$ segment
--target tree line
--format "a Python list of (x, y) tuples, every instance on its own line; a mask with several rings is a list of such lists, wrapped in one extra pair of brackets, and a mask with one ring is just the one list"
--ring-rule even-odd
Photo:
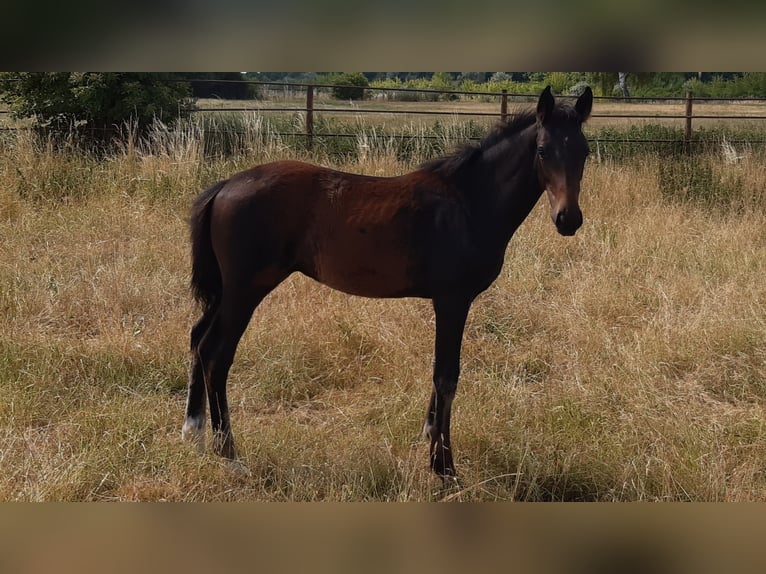
[(358, 84), (373, 87), (405, 87), (429, 89), (450, 89), (460, 91), (498, 91), (503, 88), (513, 93), (534, 93), (540, 86), (551, 85), (554, 93), (576, 95), (584, 85), (590, 85), (597, 95), (609, 96), (660, 97), (680, 97), (690, 90), (697, 96), (722, 97), (766, 97), (766, 73), (738, 72), (502, 72), (360, 72), (350, 73), (328, 72), (248, 72), (243, 76), (252, 80), (326, 84), (332, 84), (340, 78), (355, 75)]

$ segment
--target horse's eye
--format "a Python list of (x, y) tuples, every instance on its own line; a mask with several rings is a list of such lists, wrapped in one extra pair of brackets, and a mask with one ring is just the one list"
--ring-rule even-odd
[(545, 159), (546, 155), (546, 151), (544, 147), (542, 146), (538, 146), (537, 151), (538, 156), (542, 159)]

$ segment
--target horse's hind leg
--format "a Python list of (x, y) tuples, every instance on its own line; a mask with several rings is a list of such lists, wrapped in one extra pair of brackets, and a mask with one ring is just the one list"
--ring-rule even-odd
[(213, 433), (213, 449), (215, 453), (228, 458), (236, 458), (236, 453), (230, 428), (228, 404), (226, 394), (226, 380), (240, 339), (245, 330), (255, 308), (262, 297), (228, 292), (224, 297), (219, 308), (199, 345), (192, 376), (198, 377), (204, 384), (208, 400)]
[(229, 458), (236, 458), (236, 452), (230, 425), (229, 411), (226, 390), (227, 377), (235, 355), (238, 344), (256, 307), (271, 290), (278, 285), (284, 277), (267, 285), (260, 284), (249, 289), (233, 288), (225, 289), (218, 311), (213, 318), (207, 331), (201, 340), (198, 349), (199, 371), (203, 378), (208, 398), (213, 435), (213, 450), (216, 454)]
[(202, 338), (206, 333), (218, 309), (217, 305), (206, 309), (202, 317), (194, 326), (191, 331), (191, 350), (192, 358), (186, 408), (186, 415), (182, 430), (182, 439), (194, 442), (200, 452), (204, 451), (205, 407), (206, 391), (204, 381), (204, 375), (199, 357), (199, 345)]

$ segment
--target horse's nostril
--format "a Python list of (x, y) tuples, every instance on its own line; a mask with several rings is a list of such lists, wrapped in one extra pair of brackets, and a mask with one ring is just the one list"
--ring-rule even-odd
[(574, 226), (574, 222), (572, 221), (572, 217), (570, 217), (569, 212), (565, 209), (563, 209), (556, 214), (556, 226), (560, 229), (567, 229)]
[(572, 219), (572, 224), (575, 228), (576, 229), (580, 227), (583, 223), (583, 216), (582, 212), (578, 209), (574, 215)]
[(579, 209), (571, 211), (566, 209), (563, 209), (556, 214), (555, 223), (557, 230), (563, 235), (573, 235), (582, 224), (583, 220), (582, 214)]

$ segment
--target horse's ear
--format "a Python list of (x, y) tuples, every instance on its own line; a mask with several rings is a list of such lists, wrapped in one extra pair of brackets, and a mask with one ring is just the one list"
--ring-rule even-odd
[(590, 87), (586, 87), (582, 95), (576, 100), (575, 109), (581, 122), (585, 122), (590, 117), (593, 101), (593, 94)]
[(554, 98), (551, 92), (550, 86), (547, 86), (543, 91), (539, 99), (536, 113), (538, 122), (541, 124), (545, 123), (551, 117), (555, 104)]

